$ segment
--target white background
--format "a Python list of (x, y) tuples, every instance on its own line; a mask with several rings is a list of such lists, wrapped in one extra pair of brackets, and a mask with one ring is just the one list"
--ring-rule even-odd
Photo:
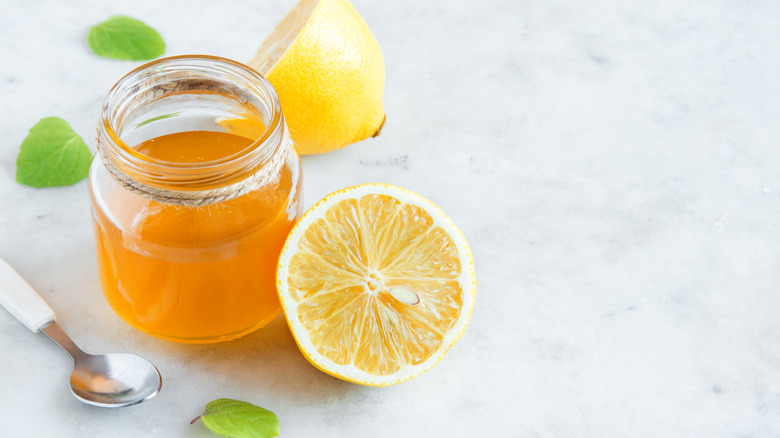
[(163, 391), (151, 401), (126, 409), (106, 410), (80, 404), (68, 391), (69, 358), (44, 336), (34, 334), (0, 310), (0, 436), (211, 437), (202, 424), (188, 424), (212, 398), (227, 397), (250, 401), (277, 413), (285, 437), (765, 437), (780, 436), (780, 5), (770, 0), (654, 1), (414, 1), (353, 1), (381, 44), (387, 69), (385, 100), (387, 121), (381, 136), (336, 152), (303, 159), (306, 206), (337, 189), (372, 180), (404, 186), (433, 200), (460, 226), (474, 250), (479, 285), (475, 311), (466, 334), (435, 369), (415, 380), (389, 388), (368, 388), (346, 383), (319, 372), (301, 357), (281, 317), (262, 330), (232, 343), (196, 346), (161, 341), (133, 330), (114, 315), (102, 297), (97, 280), (86, 182), (57, 189), (33, 189), (14, 183), (16, 155), (28, 129), (45, 116), (63, 116), (94, 150), (94, 132), (103, 96), (118, 78), (140, 64), (96, 58), (84, 42), (89, 27), (116, 13), (131, 15), (159, 30), (168, 44), (166, 55), (204, 53), (247, 61), (292, 0), (160, 2), (20, 1), (0, 1), (0, 255), (19, 271), (57, 311), (61, 326), (88, 352), (134, 352), (150, 359), (163, 373)]

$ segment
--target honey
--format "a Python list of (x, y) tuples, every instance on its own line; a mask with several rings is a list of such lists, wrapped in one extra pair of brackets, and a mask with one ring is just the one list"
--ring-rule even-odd
[[(128, 229), (121, 230), (99, 211), (95, 218), (96, 241), (101, 285), (110, 305), (120, 317), (138, 329), (160, 337), (181, 341), (194, 339), (225, 340), (243, 335), (273, 319), (280, 311), (274, 280), (276, 260), (295, 217), (290, 214), (287, 196), (300, 181), (293, 181), (291, 168), (283, 168), (276, 183), (232, 200), (199, 207), (172, 205), (146, 200), (134, 208)], [(211, 161), (234, 154), (250, 144), (251, 140), (231, 134), (211, 132), (182, 132), (151, 139), (134, 148), (150, 157), (177, 162), (194, 162)], [(122, 210), (122, 205), (134, 204), (129, 194), (122, 197), (121, 192), (110, 200), (114, 211)]]
[[(132, 123), (123, 132), (125, 139), (141, 138), (134, 144), (124, 140), (109, 122), (99, 126), (98, 152), (89, 176), (99, 277), (104, 296), (119, 317), (139, 330), (163, 339), (192, 343), (216, 342), (234, 339), (262, 327), (280, 313), (274, 278), (277, 259), (290, 228), (302, 212), (300, 161), (289, 140), (277, 100), (263, 108), (261, 99), (253, 109), (251, 95), (234, 99), (224, 90), (244, 90), (220, 85), (214, 93), (199, 88), (212, 83), (200, 80), (163, 88), (181, 109), (162, 117), (155, 113), (124, 118)], [(204, 117), (203, 108), (210, 105), (230, 110), (235, 117), (226, 119), (223, 111), (215, 116)], [(220, 58), (200, 57), (204, 71)], [(196, 87), (189, 99), (181, 99), (187, 87)], [(193, 57), (176, 57), (173, 62), (193, 62)], [(206, 129), (181, 130), (177, 127), (199, 125)], [(160, 96), (149, 93), (155, 97), (147, 107), (160, 104)], [(258, 114), (258, 120), (242, 118), (251, 113)], [(270, 84), (261, 80), (260, 85), (272, 91)], [(131, 83), (125, 85), (132, 90), (140, 89)], [(191, 115), (185, 108), (195, 108)]]

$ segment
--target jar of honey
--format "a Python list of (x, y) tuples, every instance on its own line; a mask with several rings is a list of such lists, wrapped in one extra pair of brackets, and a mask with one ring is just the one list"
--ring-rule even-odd
[(193, 343), (217, 342), (237, 338), (265, 325), (280, 313), (274, 278), (277, 259), (289, 230), (302, 212), (300, 160), (289, 137), (277, 94), (267, 80), (250, 68), (230, 60), (208, 56), (177, 56), (148, 63), (127, 74), (110, 90), (104, 102), (98, 126), (97, 153), (90, 170), (89, 183), (100, 283), (108, 303), (123, 320), (143, 332), (168, 340)]

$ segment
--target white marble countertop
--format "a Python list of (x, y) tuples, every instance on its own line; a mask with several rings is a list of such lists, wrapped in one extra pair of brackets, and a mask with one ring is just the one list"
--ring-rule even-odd
[(158, 397), (135, 407), (109, 411), (80, 404), (68, 391), (69, 358), (44, 336), (34, 334), (0, 309), (0, 435), (19, 437), (213, 437), (201, 424), (188, 425), (208, 402), (220, 396), (247, 400), (276, 412), (285, 437), (473, 437), (780, 437), (780, 21), (780, 3), (771, 0), (690, 2), (597, 0), (592, 2), (503, 0), (430, 2), (354, 0), (382, 46), (387, 68), (385, 103), (388, 120), (381, 136), (333, 153), (303, 159), (306, 206), (338, 188), (375, 180), (403, 186), (433, 199), (459, 224), (474, 250), (479, 284), (475, 311), (466, 334), (438, 366), (418, 379), (389, 388), (367, 388), (336, 380), (316, 370), (299, 353), (282, 319), (236, 342), (198, 346), (169, 343), (141, 334), (119, 320), (104, 301), (98, 285), (86, 183), (55, 189), (32, 189), (14, 182), (16, 155), (28, 129), (44, 116), (63, 116), (94, 150), (93, 135), (102, 99), (115, 80), (140, 63), (105, 60), (92, 55), (84, 40), (89, 27), (118, 12), (140, 18), (160, 31), (169, 46), (165, 55), (205, 53), (246, 61), (293, 0), (160, 2), (2, 1), (0, 11), (0, 256), (14, 266), (57, 311), (61, 325), (87, 352), (134, 351), (154, 362), (163, 374), (164, 386)]

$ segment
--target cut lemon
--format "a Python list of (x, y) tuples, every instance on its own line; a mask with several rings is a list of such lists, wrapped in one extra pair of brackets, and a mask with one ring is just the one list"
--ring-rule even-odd
[(316, 154), (331, 151), (376, 135), (384, 123), (385, 115), (382, 102), (385, 78), (385, 69), (381, 50), (369, 27), (354, 7), (346, 0), (300, 0), (270, 33), (248, 65), (264, 75), (277, 91), (290, 134), (300, 154)]
[(281, 252), (277, 272), (277, 286), (282, 307), (294, 337), (304, 356), (317, 368), (340, 379), (369, 386), (387, 386), (414, 378), (434, 367), (462, 335), (467, 325), (473, 308), (476, 286), (473, 257), (465, 238), (453, 222), (432, 202), (405, 189), (385, 184), (364, 184), (332, 193), (311, 207), (294, 226)]

